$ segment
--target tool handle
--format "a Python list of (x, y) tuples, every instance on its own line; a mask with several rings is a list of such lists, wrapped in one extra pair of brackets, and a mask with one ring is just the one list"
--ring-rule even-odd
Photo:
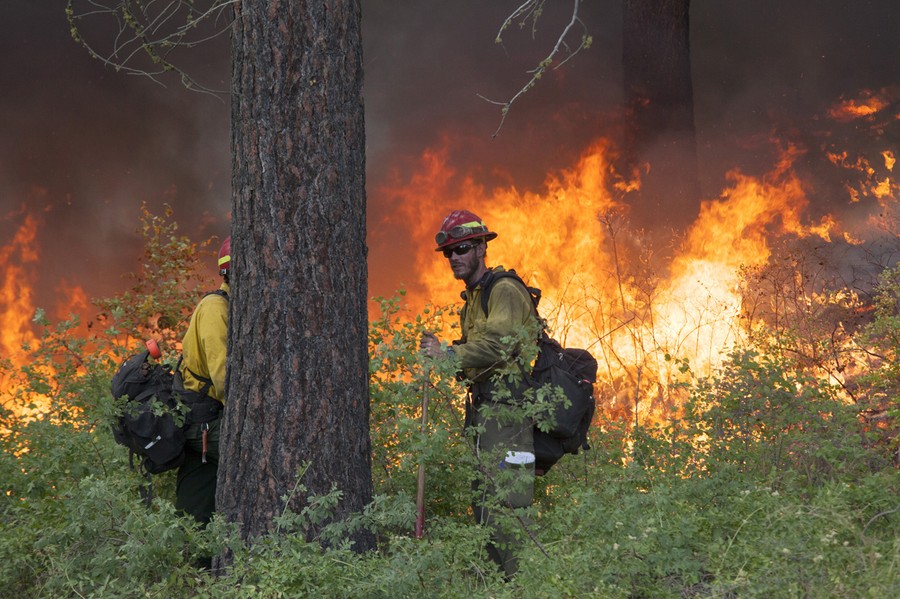
[[(415, 534), (416, 539), (422, 539), (424, 527), (424, 502), (425, 480), (425, 470), (424, 457), (422, 457), (418, 466), (417, 489), (417, 512)], [(422, 403), (421, 430), (424, 435), (427, 428), (428, 397), (427, 395), (428, 383), (427, 380), (423, 386)]]

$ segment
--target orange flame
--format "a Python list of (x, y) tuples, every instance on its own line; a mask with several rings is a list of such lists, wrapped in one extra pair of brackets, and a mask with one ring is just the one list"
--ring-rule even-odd
[(56, 318), (60, 320), (65, 320), (70, 318), (74, 315), (84, 314), (90, 306), (90, 301), (88, 295), (80, 285), (73, 284), (66, 281), (61, 281), (56, 290), (58, 299), (55, 314)]
[(543, 289), (541, 311), (556, 336), (567, 345), (590, 348), (599, 358), (605, 379), (604, 393), (612, 406), (654, 379), (657, 395), (643, 409), (666, 397), (666, 384), (679, 376), (668, 356), (688, 358), (695, 370), (716, 366), (730, 345), (741, 341), (739, 281), (739, 267), (765, 264), (770, 254), (769, 241), (774, 235), (818, 236), (828, 241), (836, 222), (828, 216), (818, 223), (803, 223), (808, 202), (803, 185), (790, 168), (800, 152), (790, 147), (770, 173), (759, 179), (735, 171), (729, 175), (731, 183), (719, 199), (703, 202), (699, 216), (671, 262), (667, 277), (656, 281), (651, 274), (641, 275), (628, 247), (641, 248), (641, 239), (630, 234), (620, 223), (621, 206), (614, 197), (615, 182), (611, 178), (612, 151), (609, 142), (600, 140), (587, 149), (574, 167), (548, 176), (541, 192), (520, 191), (513, 186), (487, 190), (447, 165), (445, 151), (426, 151), (417, 170), (409, 179), (373, 194), (393, 198), (396, 205), (393, 221), (375, 229), (394, 230), (409, 222), (414, 251), (412, 258), (419, 285), (406, 298), (414, 311), (430, 303), (438, 305), (459, 304), (460, 282), (453, 279), (444, 259), (433, 251), (433, 236), (446, 212), (464, 207), (478, 214), (500, 236), (489, 245), (488, 262), (515, 268), (527, 282)]
[[(10, 242), (0, 248), (0, 263), (3, 267), (0, 277), (0, 356), (11, 369), (0, 376), (0, 397), (5, 401), (27, 388), (27, 382), (21, 379), (20, 367), (29, 365), (47, 375), (52, 374), (53, 367), (36, 366), (23, 346), (34, 349), (41, 343), (33, 324), (36, 312), (33, 289), (36, 269), (40, 258), (38, 234), (42, 219), (26, 212), (23, 221)], [(81, 287), (62, 282), (56, 291), (57, 298), (55, 316), (60, 320), (68, 319), (74, 314), (81, 314), (88, 305), (87, 295)], [(28, 393), (25, 402), (16, 402), (11, 406), (18, 416), (26, 418), (45, 409), (48, 402), (48, 397)]]
[[(582, 282), (582, 273), (597, 267), (607, 257), (600, 251), (605, 235), (597, 220), (598, 215), (616, 209), (616, 204), (607, 189), (610, 170), (607, 141), (600, 141), (585, 153), (577, 166), (547, 179), (545, 193), (521, 192), (514, 187), (488, 191), (467, 176), (461, 178), (447, 162), (447, 150), (428, 150), (423, 154), (417, 171), (406, 181), (378, 190), (375, 194), (396, 205), (396, 211), (374, 228), (387, 230), (408, 229), (414, 245), (413, 268), (420, 291), (410, 293), (410, 304), (420, 306), (429, 303), (442, 305), (457, 302), (461, 284), (450, 276), (440, 255), (434, 252), (434, 235), (444, 215), (453, 209), (464, 208), (477, 213), (490, 227), (499, 231), (503, 240), (492, 243), (489, 253), (494, 263), (514, 267), (527, 281), (549, 288), (557, 288)], [(559, 256), (560, 260), (539, 263), (529, 259), (535, 255)], [(376, 236), (373, 242), (377, 245), (382, 239)]]
[[(846, 151), (838, 153), (828, 153), (829, 160), (837, 166), (860, 173), (863, 179), (858, 188), (848, 188), (852, 202), (859, 202), (861, 197), (871, 195), (879, 200), (894, 196), (900, 188), (897, 183), (887, 175), (882, 176), (866, 157), (858, 155), (854, 161), (850, 159)], [(889, 149), (880, 153), (887, 171), (891, 173), (896, 160), (893, 153)]]
[(0, 350), (5, 358), (13, 358), (20, 355), (22, 344), (36, 342), (36, 337), (31, 326), (31, 320), (35, 311), (32, 296), (32, 287), (33, 277), (28, 266), (38, 263), (39, 253), (36, 242), (38, 219), (28, 214), (10, 242), (0, 248), (0, 262), (3, 266), (3, 273), (0, 279)]
[[(704, 202), (697, 220), (689, 232), (681, 253), (673, 261), (671, 278), (664, 287), (664, 322), (677, 321), (681, 328), (669, 327), (674, 331), (691, 330), (691, 335), (696, 341), (691, 361), (706, 367), (716, 364), (720, 353), (728, 344), (739, 340), (737, 320), (740, 310), (740, 299), (736, 291), (740, 266), (763, 266), (770, 256), (769, 240), (774, 236), (789, 234), (799, 237), (817, 236), (827, 241), (835, 224), (833, 218), (825, 216), (819, 224), (805, 225), (800, 221), (808, 202), (802, 183), (790, 169), (798, 153), (795, 148), (788, 148), (774, 169), (760, 180), (734, 171), (728, 175), (732, 185), (722, 193), (720, 200)], [(710, 353), (703, 355), (698, 351), (701, 345), (709, 348)], [(672, 341), (677, 341), (680, 335), (672, 335)], [(673, 311), (681, 316), (672, 316)]]
[(856, 98), (846, 99), (831, 108), (827, 113), (830, 117), (838, 121), (845, 122), (872, 117), (882, 112), (890, 107), (898, 92), (896, 88), (885, 88), (878, 91), (866, 90), (861, 91)]

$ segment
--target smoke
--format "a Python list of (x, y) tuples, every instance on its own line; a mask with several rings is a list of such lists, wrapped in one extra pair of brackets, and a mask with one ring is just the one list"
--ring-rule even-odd
[[(512, 108), (497, 139), (490, 139), (499, 121), (499, 111), (475, 94), (501, 100), (511, 98), (553, 43), (571, 7), (566, 1), (549, 5), (534, 41), (527, 29), (506, 31), (503, 48), (493, 44), (493, 36), (512, 4), (494, 3), (489, 11), (479, 3), (455, 3), (452, 12), (436, 3), (365, 4), (364, 16), (391, 26), (365, 28), (367, 125), (369, 129), (369, 196), (371, 288), (389, 294), (398, 280), (414, 285), (416, 267), (401, 243), (420, 223), (401, 223), (394, 217), (411, 198), (394, 192), (398, 187), (415, 188), (432, 167), (425, 153), (434, 150), (439, 157), (448, 205), (434, 213), (417, 215), (435, 229), (447, 210), (483, 204), (496, 186), (512, 186), (523, 191), (544, 191), (546, 180), (574, 164), (597, 137), (617, 138), (622, 120), (621, 3), (582, 2), (581, 13), (595, 44), (521, 98)], [(807, 0), (795, 2), (729, 0), (691, 4), (691, 49), (701, 200), (717, 200), (735, 171), (757, 177), (769, 172), (789, 147), (800, 151), (792, 166), (809, 185), (807, 216), (814, 223), (833, 212), (852, 237), (864, 240), (873, 227), (870, 216), (880, 208), (871, 194), (853, 199), (850, 188), (862, 186), (861, 173), (834, 166), (827, 153), (848, 150), (851, 161), (865, 155), (882, 181), (896, 175), (874, 160), (886, 148), (898, 149), (898, 95), (893, 93), (893, 106), (872, 118), (837, 123), (827, 115), (835, 105), (869, 90), (883, 90), (897, 84), (898, 47), (890, 24), (900, 18), (900, 5), (886, 0), (851, 4)], [(481, 196), (465, 195), (469, 177), (482, 186)], [(673, 216), (663, 210), (652, 215), (660, 223)], [(430, 237), (417, 236), (414, 243), (430, 243)], [(502, 232), (504, 222), (488, 223)], [(867, 254), (867, 249), (838, 255)]]
[[(15, 0), (3, 7), (9, 25), (0, 41), (0, 52), (5, 58), (0, 83), (4, 91), (0, 98), (0, 154), (0, 240), (10, 239), (22, 222), (14, 216), (25, 210), (43, 215), (37, 241), (41, 255), (35, 286), (36, 301), (44, 307), (55, 304), (59, 284), (81, 285), (93, 298), (122, 290), (120, 275), (134, 270), (142, 248), (138, 230), (141, 203), (156, 211), (169, 202), (186, 234), (207, 236), (227, 231), (230, 206), (229, 102), (186, 91), (173, 81), (165, 88), (145, 78), (129, 76), (104, 67), (71, 39), (63, 5)], [(210, 68), (212, 80), (228, 82), (228, 62), (217, 55), (215, 63), (204, 63), (208, 56), (198, 56), (195, 61)]]
[[(896, 121), (888, 135), (873, 135), (862, 132), (859, 121), (849, 128), (837, 126), (826, 118), (830, 107), (845, 98), (854, 97), (864, 90), (877, 90), (898, 83), (898, 48), (888, 23), (900, 19), (900, 4), (878, 0), (855, 3), (801, 1), (793, 2), (744, 2), (729, 0), (713, 3), (693, 3), (691, 37), (695, 94), (695, 113), (705, 190), (713, 194), (721, 185), (721, 177), (735, 166), (749, 172), (766, 168), (764, 153), (772, 137), (798, 142), (810, 155), (809, 162), (818, 162), (829, 145), (848, 147), (852, 142), (860, 152), (874, 152), (888, 145), (898, 146)], [(815, 188), (829, 195), (817, 198), (818, 209), (841, 209), (848, 199), (841, 186), (832, 180)], [(817, 168), (808, 174), (817, 181), (826, 176), (827, 169)], [(896, 119), (896, 105), (891, 116)]]
[[(529, 70), (548, 54), (572, 10), (568, 1), (549, 3), (533, 37), (529, 27), (505, 31), (502, 44), (493, 43), (499, 26), (519, 2), (363, 0), (371, 295), (385, 295), (416, 280), (408, 243), (430, 243), (430, 238), (410, 238), (410, 231), (435, 229), (446, 211), (482, 202), (496, 186), (540, 191), (548, 177), (572, 165), (600, 137), (614, 137), (622, 121), (621, 8), (618, 2), (582, 2), (580, 15), (593, 39), (592, 46), (515, 102), (497, 138), (491, 138), (500, 123), (500, 109), (478, 96), (505, 102), (529, 80)], [(121, 290), (120, 274), (133, 270), (141, 249), (137, 226), (142, 201), (155, 210), (170, 203), (183, 232), (197, 239), (228, 232), (230, 207), (230, 100), (184, 91), (175, 80), (165, 86), (106, 68), (71, 40), (62, 5), (14, 0), (4, 6), (5, 32), (0, 41), (4, 63), (0, 77), (0, 247), (16, 234), (24, 211), (42, 214), (38, 240), (41, 265), (34, 277), (37, 304), (53, 303), (62, 280), (83, 286), (90, 297)], [(871, 128), (872, 118), (835, 125), (827, 112), (840, 101), (897, 85), (900, 48), (895, 40), (900, 4), (893, 0), (846, 3), (835, 0), (778, 0), (694, 2), (691, 9), (692, 69), (701, 184), (705, 200), (716, 198), (734, 168), (751, 175), (769, 170), (787, 142), (801, 144), (806, 158), (795, 163), (815, 188), (809, 209), (814, 219), (825, 213), (845, 214), (857, 229), (868, 227), (873, 196), (851, 198), (848, 170), (825, 165), (827, 153), (841, 147), (870, 158), (886, 148), (898, 152), (897, 95), (882, 128)], [(415, 226), (396, 220), (403, 197), (389, 192), (427, 169), (427, 152), (439, 152), (449, 193), (482, 189), (484, 197), (450, 196), (438, 213), (418, 213)], [(229, 87), (228, 37), (196, 50), (189, 63), (211, 87)]]

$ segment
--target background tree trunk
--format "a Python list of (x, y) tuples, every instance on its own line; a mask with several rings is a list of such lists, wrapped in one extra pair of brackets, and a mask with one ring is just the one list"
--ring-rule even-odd
[(689, 0), (623, 0), (623, 66), (626, 107), (629, 115), (625, 143), (628, 165), (641, 169), (642, 188), (630, 198), (632, 208), (632, 223), (655, 231), (663, 228), (681, 231), (696, 219), (699, 207), (700, 192), (694, 120), (689, 35)]
[[(361, 14), (357, 0), (244, 0), (237, 5), (233, 37), (233, 236), (231, 324), (226, 416), (216, 508), (230, 521), (239, 522), (244, 539), (271, 531), (273, 518), (285, 509), (283, 500), (297, 484), (301, 463), (311, 462), (302, 482), (314, 494), (326, 494), (335, 486), (344, 493), (337, 518), (359, 510), (372, 499), (368, 398), (365, 155)], [(361, 550), (375, 546), (371, 535), (359, 534), (356, 547)], [(296, 511), (306, 503), (305, 493), (291, 498), (290, 507)]]

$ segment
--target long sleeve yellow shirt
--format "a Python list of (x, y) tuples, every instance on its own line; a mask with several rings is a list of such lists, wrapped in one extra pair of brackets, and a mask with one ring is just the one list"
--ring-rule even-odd
[[(535, 343), (539, 329), (531, 298), (524, 286), (510, 278), (501, 278), (493, 285), (488, 302), (488, 312), (486, 316), (481, 305), (481, 283), (465, 291), (466, 303), (461, 313), (462, 344), (453, 347), (467, 378), (474, 381), (486, 381), (495, 372), (511, 373), (518, 372), (518, 367), (503, 358), (504, 353), (509, 356), (510, 344)], [(504, 342), (504, 337), (513, 340)], [(495, 267), (496, 272), (503, 267)]]
[[(184, 338), (182, 347), (183, 359), (180, 369), (185, 389), (200, 392), (206, 383), (195, 375), (212, 380), (212, 385), (206, 394), (224, 403), (228, 323), (228, 300), (218, 294), (208, 294), (199, 302), (192, 315), (189, 326)], [(220, 288), (226, 294), (230, 292), (229, 284), (223, 283)]]

